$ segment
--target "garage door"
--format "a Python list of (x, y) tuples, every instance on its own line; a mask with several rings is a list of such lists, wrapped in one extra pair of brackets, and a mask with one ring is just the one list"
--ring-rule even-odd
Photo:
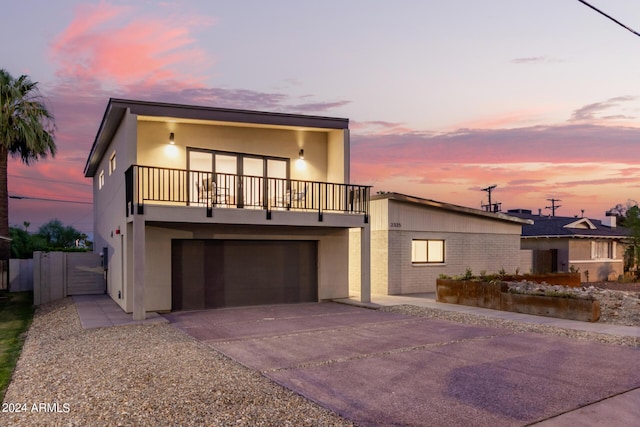
[(305, 302), (317, 302), (317, 241), (217, 240), (172, 240), (172, 310), (193, 310), (209, 308)]

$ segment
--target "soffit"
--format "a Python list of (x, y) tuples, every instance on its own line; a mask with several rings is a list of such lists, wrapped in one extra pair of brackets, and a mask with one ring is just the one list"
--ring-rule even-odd
[(180, 118), (164, 116), (152, 116), (138, 115), (138, 121), (152, 122), (173, 123), (203, 125), (212, 125), (230, 127), (257, 128), (266, 129), (278, 129), (304, 131), (312, 131), (326, 133), (334, 129), (310, 127), (294, 126), (280, 125), (260, 124), (245, 122), (231, 122), (216, 120), (208, 120), (198, 119)]
[(265, 127), (319, 131), (342, 130), (348, 130), (349, 120), (344, 118), (340, 118), (254, 111), (152, 102), (111, 98), (108, 104), (85, 166), (85, 177), (91, 177), (95, 176), (99, 163), (124, 116), (127, 111), (133, 115), (140, 116), (147, 120), (191, 122), (197, 123), (212, 122), (219, 122), (225, 125)]

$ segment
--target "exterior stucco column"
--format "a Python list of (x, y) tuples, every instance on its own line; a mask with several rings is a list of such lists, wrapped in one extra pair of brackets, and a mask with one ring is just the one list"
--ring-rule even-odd
[(361, 277), (360, 284), (361, 288), (360, 293), (360, 301), (367, 303), (371, 301), (371, 264), (370, 241), (370, 228), (369, 224), (365, 224), (365, 226), (361, 228), (361, 251), (360, 249), (361, 257)]
[(142, 215), (136, 214), (133, 219), (133, 320), (145, 320), (144, 290), (145, 274), (145, 221)]

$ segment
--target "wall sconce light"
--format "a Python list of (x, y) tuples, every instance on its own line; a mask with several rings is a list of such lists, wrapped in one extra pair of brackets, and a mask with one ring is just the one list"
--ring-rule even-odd
[(300, 149), (299, 154), (299, 158), (300, 160), (304, 160), (304, 149)]
[(174, 145), (175, 143), (175, 137), (173, 132), (171, 132), (169, 136), (169, 144)]

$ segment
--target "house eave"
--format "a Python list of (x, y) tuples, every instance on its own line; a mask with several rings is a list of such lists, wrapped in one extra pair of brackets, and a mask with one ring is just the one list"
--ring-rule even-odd
[(623, 240), (628, 237), (622, 236), (613, 236), (591, 235), (537, 235), (535, 236), (521, 236), (522, 239), (558, 239), (562, 238), (573, 239), (612, 239)]
[(431, 207), (467, 215), (483, 217), (487, 219), (510, 222), (520, 224), (530, 225), (534, 224), (534, 221), (528, 219), (524, 219), (498, 212), (488, 212), (476, 209), (422, 198), (396, 193), (386, 193), (384, 194), (371, 196), (371, 200), (387, 199), (407, 203)]
[(95, 175), (99, 161), (106, 150), (106, 145), (105, 140), (109, 140), (113, 135), (124, 115), (126, 109), (119, 108), (112, 103), (113, 99), (110, 99), (104, 114), (97, 133), (91, 148), (84, 170), (85, 177), (92, 177)]
[(113, 103), (123, 104), (130, 109), (132, 114), (156, 117), (167, 117), (183, 119), (216, 121), (236, 123), (246, 123), (267, 125), (286, 126), (327, 129), (348, 129), (350, 119), (330, 117), (271, 112), (213, 107), (143, 101), (120, 99), (111, 99)]
[(109, 143), (128, 109), (131, 114), (139, 116), (154, 117), (163, 117), (175, 119), (213, 121), (231, 123), (302, 128), (307, 128), (329, 130), (347, 130), (349, 126), (349, 119), (328, 117), (234, 109), (176, 104), (111, 98), (109, 101), (86, 163), (84, 170), (85, 177), (92, 177), (96, 174), (99, 162), (106, 150)]

